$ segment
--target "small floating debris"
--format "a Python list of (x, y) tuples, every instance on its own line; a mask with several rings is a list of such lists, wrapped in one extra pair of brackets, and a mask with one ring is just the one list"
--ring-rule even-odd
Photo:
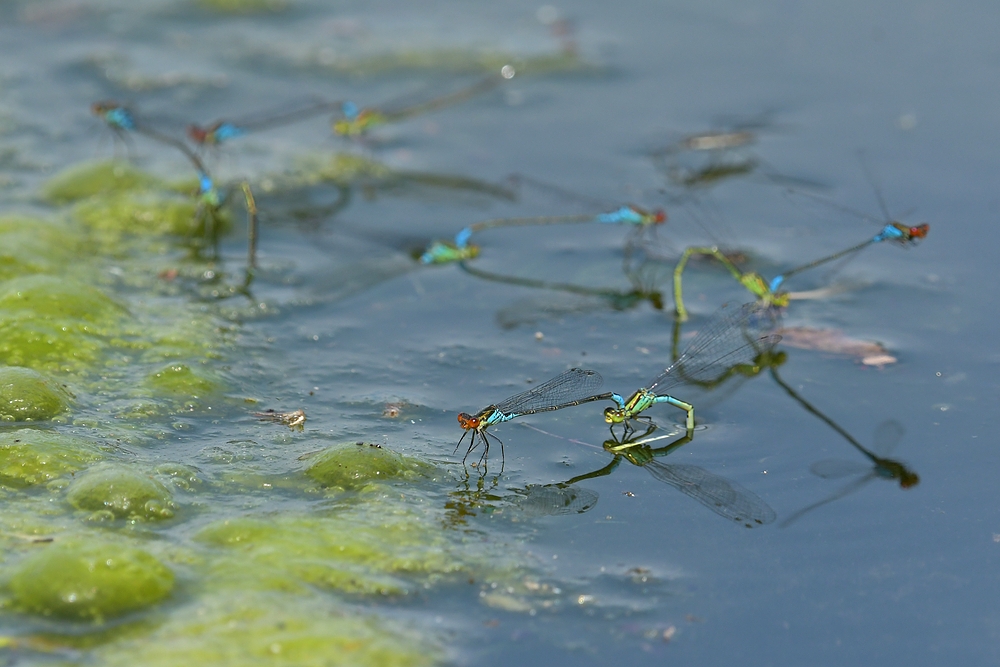
[(404, 402), (390, 402), (385, 404), (382, 413), (382, 417), (392, 419), (399, 418), (407, 404)]
[(301, 409), (290, 412), (278, 412), (272, 409), (262, 412), (255, 412), (251, 414), (259, 420), (283, 424), (293, 428), (302, 428), (306, 420), (306, 413)]
[(846, 355), (858, 358), (862, 364), (869, 366), (883, 367), (897, 362), (897, 358), (893, 356), (878, 342), (855, 339), (848, 336), (837, 330), (827, 329), (816, 329), (805, 327), (792, 327), (781, 329), (782, 341), (785, 345), (792, 347)]

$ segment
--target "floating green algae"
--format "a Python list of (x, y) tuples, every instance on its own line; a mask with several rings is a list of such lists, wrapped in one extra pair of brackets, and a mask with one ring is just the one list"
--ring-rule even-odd
[(251, 577), (254, 586), (282, 590), (302, 590), (305, 584), (356, 595), (404, 595), (445, 580), (480, 579), (510, 570), (520, 551), (508, 544), (500, 548), (483, 537), (443, 531), (443, 512), (402, 496), (397, 491), (378, 495), (367, 494), (364, 501), (318, 515), (292, 512), (223, 520), (206, 526), (194, 538), (201, 543), (221, 550), (212, 561), (212, 579), (217, 580)]
[(306, 471), (306, 475), (325, 487), (331, 487), (342, 490), (357, 490), (374, 483), (395, 480), (406, 480), (431, 474), (434, 470), (433, 466), (376, 445), (361, 443), (356, 443), (331, 448), (317, 454)]
[(155, 520), (173, 518), (175, 507), (170, 490), (158, 481), (124, 466), (108, 464), (91, 470), (73, 482), (68, 491), (67, 500), (75, 508), (94, 512), (93, 518), (122, 518)]
[(94, 363), (108, 344), (107, 337), (118, 333), (127, 315), (126, 309), (97, 289), (70, 279), (44, 275), (34, 275), (16, 278), (0, 283), (0, 363), (15, 366), (26, 366), (37, 369), (77, 371)]
[(498, 51), (484, 51), (456, 48), (439, 49), (419, 49), (401, 50), (352, 58), (344, 58), (322, 63), (328, 69), (340, 74), (369, 76), (409, 70), (449, 71), (456, 73), (499, 72), (502, 67), (512, 65), (521, 76), (531, 75), (565, 73), (600, 74), (607, 69), (584, 60), (575, 52), (563, 51), (527, 56)]
[(146, 552), (119, 542), (106, 541), (89, 535), (87, 539), (73, 538), (58, 541), (27, 557), (14, 568), (7, 585), (14, 608), (25, 612), (72, 620), (82, 620), (99, 622), (153, 605), (169, 595), (174, 585), (174, 574), (154, 557)]
[(0, 421), (13, 422), (46, 421), (53, 418), (67, 409), (70, 396), (68, 392), (49, 378), (31, 369), (20, 367), (8, 367), (0, 366)]
[(385, 179), (391, 177), (395, 171), (386, 164), (362, 156), (349, 153), (338, 152), (330, 156), (313, 156), (300, 159), (298, 172), (308, 182), (317, 183), (326, 181), (344, 185), (354, 184), (363, 179)]
[(516, 194), (510, 188), (462, 175), (395, 169), (385, 164), (366, 157), (350, 153), (336, 153), (331, 156), (307, 156), (299, 159), (292, 177), (275, 179), (279, 182), (285, 182), (282, 187), (301, 187), (326, 182), (345, 187), (360, 185), (386, 190), (391, 190), (409, 186), (478, 194), (506, 200), (515, 200)]
[(194, 195), (198, 188), (194, 181), (172, 184), (122, 162), (96, 162), (72, 167), (52, 178), (43, 188), (43, 198), (54, 205), (72, 204), (73, 218), (89, 229), (104, 234), (103, 245), (113, 247), (122, 235), (147, 236), (173, 235), (187, 238), (218, 234), (228, 228), (231, 222), (229, 214), (209, 205), (203, 205)]
[(118, 234), (147, 235), (171, 235), (183, 237), (199, 237), (228, 228), (230, 217), (224, 214), (214, 219), (220, 222), (215, 229), (206, 229), (206, 223), (210, 216), (199, 215), (199, 204), (194, 198), (157, 191), (139, 191), (97, 197), (79, 202), (73, 208), (74, 218), (93, 230)]
[(98, 662), (109, 667), (130, 666), (140, 663), (146, 667), (174, 667), (178, 665), (209, 665), (216, 667), (294, 666), (300, 667), (423, 667), (441, 662), (443, 650), (425, 633), (419, 634), (391, 621), (344, 608), (338, 604), (315, 594), (290, 595), (286, 594), (234, 592), (225, 597), (213, 596), (171, 615), (164, 623), (151, 632), (101, 646), (94, 652)]
[(273, 47), (261, 55), (270, 59), (281, 58), (295, 66), (314, 68), (338, 76), (369, 77), (409, 71), (449, 72), (459, 74), (493, 73), (508, 65), (512, 65), (520, 75), (580, 74), (585, 75), (602, 75), (609, 71), (608, 67), (585, 60), (576, 51), (562, 50), (532, 55), (523, 55), (497, 50), (459, 48), (398, 48), (384, 52), (353, 55), (334, 53), (327, 47), (318, 47), (304, 51), (300, 49), (287, 53), (276, 53)]
[(290, 3), (288, 0), (197, 0), (197, 4), (204, 8), (221, 14), (244, 15), (279, 12), (288, 8)]
[[(149, 554), (133, 557), (137, 542), (114, 542), (114, 549), (152, 572), (161, 567), (169, 578), (163, 592), (128, 602), (131, 589), (146, 590), (141, 579), (120, 586), (95, 558), (86, 566), (90, 572), (37, 591), (26, 582), (46, 576), (33, 562), (86, 524), (80, 518), (150, 521), (169, 517), (177, 510), (170, 490), (144, 473), (153, 470), (147, 441), (172, 442), (184, 427), (202, 428), (198, 415), (164, 424), (167, 414), (227, 400), (236, 341), (246, 333), (212, 301), (191, 299), (190, 284), (222, 266), (176, 251), (178, 241), (157, 235), (201, 233), (168, 210), (171, 203), (195, 204), (161, 181), (126, 170), (120, 180), (99, 186), (97, 168), (88, 187), (53, 189), (72, 213), (31, 233), (30, 220), (0, 223), (0, 243), (6, 229), (28, 253), (0, 255), (0, 316), (0, 362), (74, 374), (74, 428), (115, 429), (135, 442), (139, 465), (109, 464), (96, 441), (33, 434), (37, 448), (0, 439), (0, 496), (30, 519), (3, 526), (2, 544), (14, 546), (8, 558), (7, 608), (72, 620), (102, 620), (140, 609), (170, 594), (173, 575)], [(523, 573), (524, 551), (516, 544), (498, 545), (492, 536), (448, 529), (442, 501), (426, 488), (439, 469), (387, 450), (353, 444), (321, 452), (285, 476), (286, 485), (258, 484), (251, 494), (245, 486), (210, 503), (193, 498), (213, 522), (191, 528), (180, 521), (126, 528), (132, 534), (158, 535), (171, 553), (183, 551), (199, 597), (183, 606), (83, 633), (76, 627), (62, 645), (86, 651), (85, 659), (101, 664), (161, 664), (425, 665), (442, 659), (441, 644), (380, 617), (359, 615), (349, 603), (363, 596), (405, 595), (434, 586), (496, 577), (508, 580)], [(209, 466), (203, 474), (191, 467), (155, 468), (196, 496), (237, 471), (203, 455)], [(353, 179), (450, 187), (450, 181), (413, 178), (362, 160), (345, 160), (338, 170)], [(233, 519), (233, 514), (265, 494), (305, 494), (316, 506)], [(88, 606), (59, 607), (78, 578), (99, 598)], [(74, 245), (64, 255), (56, 248), (63, 228)], [(62, 558), (63, 569), (71, 573), (85, 555)], [(181, 280), (158, 275), (174, 265), (181, 269)], [(48, 482), (47, 493), (14, 490)], [(28, 537), (56, 537), (52, 545), (33, 544)], [(17, 552), (39, 550), (17, 563)], [(124, 528), (120, 523), (104, 527), (108, 533)], [(102, 534), (94, 549), (108, 547)], [(261, 480), (275, 477), (262, 469)], [(286, 456), (277, 450), (266, 458)]]
[(7, 216), (0, 218), (0, 281), (27, 274), (59, 272), (81, 249), (81, 242), (66, 225), (35, 218)]
[(16, 317), (26, 313), (35, 318), (63, 322), (68, 319), (87, 323), (92, 330), (113, 329), (127, 312), (125, 308), (96, 288), (77, 282), (51, 276), (36, 275), (13, 279), (0, 284), (0, 310), (4, 315)]
[(174, 363), (159, 369), (146, 377), (146, 384), (153, 389), (156, 395), (183, 402), (190, 407), (198, 407), (204, 399), (220, 396), (223, 386), (220, 382), (210, 377), (206, 371), (193, 368), (185, 364)]
[(151, 188), (166, 188), (166, 183), (138, 169), (126, 162), (118, 161), (100, 161), (85, 163), (68, 168), (50, 179), (42, 188), (42, 196), (47, 202), (58, 205), (74, 202), (97, 195)]
[(26, 487), (46, 482), (82, 470), (89, 464), (103, 458), (99, 445), (89, 440), (52, 431), (24, 428), (11, 431), (0, 432), (0, 482), (3, 486)]

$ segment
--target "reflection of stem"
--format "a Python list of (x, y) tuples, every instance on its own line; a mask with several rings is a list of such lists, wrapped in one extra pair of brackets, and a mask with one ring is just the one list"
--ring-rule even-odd
[(610, 301), (614, 309), (621, 309), (617, 304), (624, 302), (634, 303), (637, 299), (648, 300), (658, 310), (662, 309), (662, 295), (656, 290), (647, 292), (643, 289), (634, 289), (627, 292), (610, 289), (586, 287), (572, 284), (552, 282), (515, 276), (508, 276), (487, 271), (471, 266), (466, 262), (462, 261), (458, 264), (469, 274), (482, 279), (490, 281), (533, 288), (567, 292), (573, 294), (598, 297)]
[(253, 273), (256, 268), (256, 256), (258, 236), (258, 212), (253, 194), (248, 182), (244, 181), (241, 185), (245, 197), (248, 219), (248, 246), (247, 269), (248, 275)]
[(833, 429), (863, 454), (874, 462), (878, 463), (879, 459), (875, 455), (862, 445), (845, 430), (835, 422), (802, 397), (786, 383), (781, 379), (774, 367), (769, 369), (772, 376), (778, 385), (784, 389), (787, 394), (809, 412), (825, 423)]
[(592, 479), (609, 475), (618, 467), (624, 457), (617, 453), (608, 464), (601, 468), (588, 473), (577, 476), (556, 485), (561, 488), (567, 487), (581, 481), (588, 479)]
[[(919, 475), (899, 461), (879, 456), (863, 446), (840, 426), (800, 396), (778, 376), (775, 369), (771, 367), (771, 373), (776, 382), (795, 400), (809, 412), (820, 419), (848, 441), (853, 446), (866, 457), (875, 464), (872, 472), (865, 479), (877, 476), (898, 481), (901, 488), (908, 489), (918, 484), (920, 480)], [(878, 436), (879, 431), (876, 431), (876, 448), (881, 449)]]
[(501, 186), (475, 179), (458, 176), (434, 174), (430, 173), (400, 170), (393, 172), (390, 178), (406, 182), (410, 182), (422, 185), (442, 188), (446, 189), (465, 190), (482, 193), (500, 199), (511, 201), (516, 200), (516, 195), (510, 190)]
[(641, 467), (651, 462), (654, 458), (666, 456), (693, 439), (693, 431), (687, 431), (679, 438), (673, 442), (661, 448), (653, 449), (648, 446), (649, 442), (672, 436), (666, 435), (648, 440), (644, 439), (657, 429), (656, 424), (650, 424), (642, 434), (634, 437), (621, 440), (614, 438), (604, 442), (603, 448), (614, 455), (613, 460), (603, 467), (588, 473), (574, 477), (556, 485), (560, 487), (567, 487), (580, 481), (609, 475), (616, 469), (624, 458), (634, 465)]
[(537, 279), (525, 278), (514, 276), (508, 276), (487, 271), (470, 266), (467, 262), (462, 261), (458, 264), (469, 274), (485, 280), (520, 286), (566, 292), (583, 295), (603, 297), (620, 297), (623, 293), (613, 290), (587, 287), (571, 284), (550, 282)]

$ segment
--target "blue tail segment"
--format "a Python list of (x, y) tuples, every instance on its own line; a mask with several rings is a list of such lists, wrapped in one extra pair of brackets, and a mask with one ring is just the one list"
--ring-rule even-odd
[(626, 223), (637, 224), (643, 222), (642, 216), (632, 208), (627, 206), (624, 206), (615, 211), (598, 215), (597, 218), (598, 222), (610, 224)]
[(473, 234), (473, 230), (469, 227), (465, 227), (460, 231), (456, 234), (454, 242), (457, 247), (461, 248), (465, 247)]

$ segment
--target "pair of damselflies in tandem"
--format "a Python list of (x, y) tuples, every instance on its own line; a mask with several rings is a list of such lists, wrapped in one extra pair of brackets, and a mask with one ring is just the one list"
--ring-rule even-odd
[(797, 274), (840, 260), (846, 260), (872, 245), (888, 242), (904, 248), (913, 247), (926, 238), (929, 232), (929, 224), (908, 225), (893, 219), (879, 189), (874, 183), (872, 175), (868, 173), (883, 217), (879, 219), (811, 193), (803, 191), (788, 190), (789, 194), (807, 198), (820, 205), (882, 226), (876, 234), (852, 246), (787, 270), (769, 281), (755, 272), (743, 272), (716, 246), (688, 247), (678, 261), (674, 270), (674, 298), (676, 315), (682, 322), (688, 318), (683, 300), (682, 274), (691, 256), (704, 255), (713, 257), (727, 269), (731, 275), (756, 297), (766, 303), (780, 307), (788, 305), (791, 296), (781, 288), (787, 279)]
[(604, 382), (597, 371), (573, 368), (530, 390), (515, 395), (483, 409), (474, 415), (460, 413), (456, 419), (465, 431), (455, 448), (456, 453), (467, 435), (471, 438), (463, 462), (480, 443), (484, 447), (478, 464), (484, 465), (488, 457), (491, 438), (500, 444), (502, 459), (504, 455), (504, 444), (496, 435), (488, 431), (489, 427), (523, 416), (552, 411), (597, 401), (610, 400), (615, 405), (604, 410), (604, 421), (612, 426), (622, 424), (626, 434), (632, 430), (630, 421), (648, 418), (640, 414), (656, 404), (667, 403), (686, 412), (685, 428), (690, 434), (695, 428), (694, 406), (667, 393), (675, 386), (686, 384), (711, 388), (772, 350), (782, 337), (774, 332), (778, 326), (777, 310), (759, 302), (740, 305), (727, 304), (720, 308), (676, 360), (650, 382), (627, 397), (615, 392), (595, 393)]
[[(365, 135), (372, 127), (402, 120), (455, 105), (491, 90), (501, 83), (514, 77), (514, 68), (507, 64), (501, 70), (499, 75), (491, 74), (457, 90), (427, 99), (406, 103), (402, 100), (392, 101), (378, 107), (362, 107), (349, 100), (330, 101), (316, 98), (295, 107), (238, 118), (217, 120), (206, 125), (190, 124), (186, 130), (186, 137), (201, 147), (217, 146), (233, 139), (252, 133), (298, 123), (318, 116), (332, 114), (334, 118), (331, 127), (336, 135), (355, 137)], [(115, 102), (97, 102), (92, 107), (93, 112), (116, 131), (136, 131), (180, 148), (180, 142), (144, 119), (139, 119), (133, 111), (125, 105)]]

